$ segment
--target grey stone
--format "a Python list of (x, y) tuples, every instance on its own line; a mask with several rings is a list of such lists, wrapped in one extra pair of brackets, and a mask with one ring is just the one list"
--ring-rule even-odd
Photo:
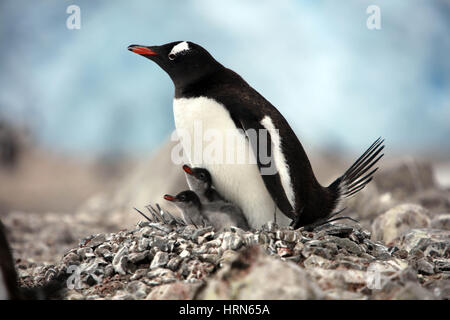
[(158, 248), (161, 251), (167, 252), (169, 247), (168, 244), (167, 240), (161, 237), (154, 237), (153, 241), (151, 242), (151, 246), (154, 247)]
[(168, 263), (169, 259), (169, 255), (165, 252), (158, 251), (155, 255), (150, 266), (150, 269), (155, 269), (161, 267), (163, 267)]
[(430, 227), (434, 229), (449, 230), (450, 230), (450, 214), (440, 214), (442, 215), (438, 215), (433, 218), (430, 224)]
[(434, 266), (424, 258), (420, 258), (422, 259), (417, 260), (417, 268), (419, 273), (425, 274), (429, 275), (434, 274)]
[(179, 268), (181, 261), (182, 263), (182, 258), (176, 256), (172, 258), (171, 258), (167, 264), (167, 268), (173, 271), (179, 270), (177, 269)]
[(235, 250), (239, 249), (243, 244), (242, 238), (236, 234), (231, 232), (226, 232), (224, 233), (223, 234), (223, 240), (221, 246), (223, 250), (229, 250), (227, 249)]
[(127, 268), (128, 256), (127, 258), (128, 248), (124, 246), (119, 249), (119, 250), (115, 255), (112, 264), (114, 268), (115, 272), (116, 272), (125, 276)]
[(132, 263), (135, 264), (144, 262), (150, 260), (151, 260), (151, 254), (149, 250), (147, 250), (143, 252), (130, 253), (128, 256), (128, 260)]
[(150, 246), (150, 240), (147, 238), (143, 238), (138, 241), (138, 250), (142, 252), (143, 251), (147, 250)]
[(450, 259), (436, 259), (432, 262), (434, 262), (436, 269), (439, 272), (449, 272), (450, 270)]
[(86, 246), (91, 248), (96, 247), (102, 244), (106, 241), (106, 235), (104, 234), (97, 234), (88, 242), (87, 242)]
[(88, 247), (83, 247), (77, 250), (77, 254), (83, 259), (93, 258), (95, 257), (95, 253), (94, 255), (92, 248)]
[(393, 208), (376, 218), (372, 225), (372, 233), (373, 239), (383, 241), (386, 243), (390, 243), (399, 238), (404, 233), (413, 228), (426, 228), (430, 225), (430, 220), (428, 217), (428, 210), (416, 204), (402, 204)]
[(80, 256), (72, 252), (71, 252), (66, 255), (65, 255), (63, 259), (63, 263), (67, 265), (76, 264), (78, 264), (80, 261)]
[(197, 295), (198, 299), (246, 299), (251, 300), (258, 299), (319, 299), (323, 297), (323, 293), (312, 278), (308, 275), (306, 271), (293, 263), (289, 262), (284, 262), (269, 256), (263, 252), (258, 247), (245, 248), (239, 257), (240, 263), (227, 265), (212, 277)]
[(196, 281), (192, 283), (182, 282), (178, 282), (170, 284), (165, 284), (158, 287), (151, 291), (146, 298), (148, 300), (193, 300), (198, 289), (203, 283), (199, 281)]
[(331, 242), (332, 241), (337, 244), (338, 247), (346, 249), (348, 251), (357, 255), (360, 255), (363, 251), (357, 244), (349, 239), (332, 236), (328, 236), (328, 238)]
[(429, 229), (412, 229), (403, 235), (400, 242), (399, 246), (409, 252), (415, 249), (426, 250), (428, 246), (432, 245), (434, 249), (440, 251), (444, 256), (450, 249), (450, 231), (443, 230)]
[(148, 272), (148, 270), (146, 269), (139, 269), (134, 272), (134, 273), (130, 278), (131, 281), (138, 280), (145, 276)]

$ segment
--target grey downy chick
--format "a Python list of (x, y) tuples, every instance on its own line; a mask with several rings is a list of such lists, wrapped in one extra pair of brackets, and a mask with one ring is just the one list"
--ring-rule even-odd
[(191, 224), (197, 227), (203, 227), (207, 223), (207, 219), (203, 216), (202, 211), (202, 205), (198, 196), (191, 190), (181, 192), (175, 196), (165, 194), (164, 199), (173, 203), (180, 211), (182, 215), (184, 221), (187, 225)]
[(208, 170), (201, 168), (192, 168), (187, 165), (183, 165), (183, 169), (185, 173), (187, 182), (189, 186), (190, 190), (194, 191), (198, 196), (202, 203), (208, 203), (221, 200), (223, 201), (225, 200), (212, 186), (212, 178)]
[(215, 229), (220, 231), (231, 226), (235, 226), (240, 228), (244, 230), (248, 230), (250, 229), (246, 218), (240, 208), (230, 202), (220, 200), (213, 202), (204, 204), (202, 212), (205, 217), (207, 218), (210, 223)]
[(185, 164), (182, 169), (185, 171), (187, 182), (191, 190), (195, 192), (199, 196), (200, 200), (203, 205), (203, 214), (209, 221), (215, 229), (219, 230), (231, 226), (236, 226), (247, 231), (249, 228), (247, 220), (240, 208), (223, 198), (212, 186), (212, 177), (208, 170), (203, 168), (192, 168)]
[(183, 218), (187, 224), (192, 224), (198, 227), (204, 225), (204, 223), (212, 226), (218, 231), (220, 231), (231, 226), (235, 226), (248, 231), (248, 224), (240, 209), (228, 202), (224, 201), (217, 201), (212, 203), (202, 204), (197, 194), (194, 191), (188, 190), (181, 192), (176, 196), (166, 195), (163, 198), (172, 202), (181, 211)]

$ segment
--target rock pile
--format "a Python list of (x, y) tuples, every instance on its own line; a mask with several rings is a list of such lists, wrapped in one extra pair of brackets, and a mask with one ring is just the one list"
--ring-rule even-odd
[(217, 234), (211, 227), (197, 229), (192, 226), (169, 225), (160, 223), (139, 222), (135, 229), (113, 233), (93, 235), (82, 240), (77, 248), (69, 250), (59, 263), (34, 270), (34, 274), (20, 277), (23, 283), (39, 284), (62, 272), (67, 274), (67, 290), (64, 294), (67, 299), (313, 299), (450, 299), (450, 232), (416, 229), (407, 233), (394, 244), (387, 246), (381, 242), (371, 240), (369, 232), (358, 227), (344, 224), (328, 224), (313, 232), (278, 227), (271, 222), (258, 231), (245, 231), (235, 228)]
[[(428, 165), (409, 163), (390, 169), (383, 169), (374, 182), (348, 205), (348, 214), (360, 220), (360, 224), (337, 223), (324, 225), (310, 232), (302, 229), (280, 228), (273, 223), (268, 223), (259, 230), (246, 231), (236, 228), (217, 233), (211, 228), (198, 228), (180, 225), (177, 221), (141, 222), (127, 229), (117, 232), (124, 225), (116, 223), (117, 219), (110, 219), (103, 200), (96, 207), (104, 210), (85, 209), (83, 214), (69, 215), (54, 214), (36, 215), (14, 213), (7, 216), (4, 221), (10, 230), (9, 234), (16, 261), (20, 282), (24, 286), (42, 285), (52, 279), (65, 279), (63, 299), (450, 299), (450, 191), (435, 184)], [(130, 210), (121, 219), (138, 216)]]

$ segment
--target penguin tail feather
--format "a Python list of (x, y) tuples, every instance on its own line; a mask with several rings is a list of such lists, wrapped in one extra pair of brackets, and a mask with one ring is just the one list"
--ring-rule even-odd
[(354, 195), (365, 187), (373, 178), (374, 173), (378, 170), (378, 167), (373, 168), (376, 163), (383, 157), (384, 153), (380, 153), (384, 148), (384, 140), (380, 136), (346, 171), (343, 175), (334, 181), (328, 188), (336, 197), (335, 200), (335, 204), (332, 213), (339, 212), (342, 208), (344, 200)]

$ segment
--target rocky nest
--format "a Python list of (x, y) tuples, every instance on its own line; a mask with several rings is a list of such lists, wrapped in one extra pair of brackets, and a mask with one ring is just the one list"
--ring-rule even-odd
[(171, 225), (160, 223), (139, 222), (134, 229), (111, 233), (96, 234), (83, 239), (76, 248), (69, 250), (58, 264), (19, 271), (20, 282), (29, 286), (41, 285), (61, 273), (67, 275), (66, 288), (62, 294), (64, 299), (305, 299), (450, 299), (450, 231), (430, 229), (412, 229), (390, 246), (371, 240), (371, 233), (356, 226), (341, 224), (328, 224), (312, 232), (287, 228), (279, 228), (272, 222), (257, 231), (245, 231), (235, 228), (217, 234), (211, 227), (197, 229), (192, 226)]
[[(403, 162), (399, 165), (383, 169), (366, 189), (349, 203), (345, 214), (357, 219), (360, 223), (341, 223), (328, 224), (311, 231), (280, 228), (273, 223), (266, 224), (260, 230), (246, 231), (234, 228), (224, 232), (216, 232), (210, 228), (197, 229), (192, 226), (183, 226), (175, 221), (124, 223), (140, 216), (129, 208), (140, 205), (133, 195), (144, 187), (153, 175), (138, 174), (146, 178), (127, 185), (125, 190), (112, 195), (95, 197), (75, 214), (50, 213), (42, 214), (12, 212), (2, 218), (8, 229), (8, 235), (16, 261), (20, 284), (26, 287), (42, 286), (57, 281), (63, 289), (56, 297), (64, 299), (450, 299), (450, 190), (436, 184), (431, 166), (420, 163)], [(126, 230), (117, 231), (125, 225), (129, 226)]]

